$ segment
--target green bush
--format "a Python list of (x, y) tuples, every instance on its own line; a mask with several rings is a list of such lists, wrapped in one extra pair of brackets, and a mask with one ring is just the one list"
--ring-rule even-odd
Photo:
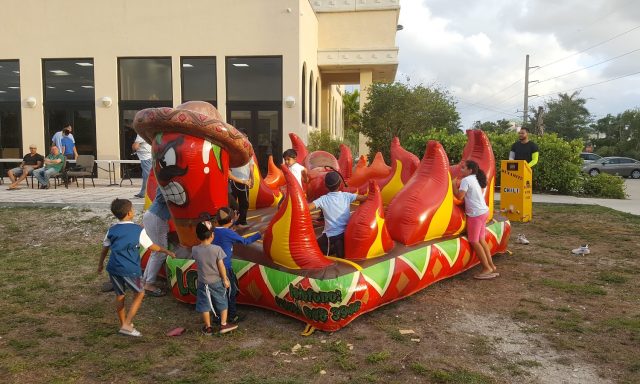
[(546, 134), (548, 135), (538, 136), (530, 135), (530, 140), (535, 141), (539, 148), (539, 162), (533, 169), (533, 187), (535, 191), (552, 192), (557, 192), (563, 194), (571, 194), (578, 190), (580, 186), (580, 169), (583, 163), (579, 155), (583, 147), (583, 142), (579, 139), (568, 142), (560, 138), (555, 134)]
[(320, 130), (316, 131), (313, 131), (309, 133), (307, 150), (310, 152), (317, 151), (319, 150), (328, 152), (332, 154), (338, 159), (339, 153), (339, 145), (345, 143), (341, 140), (332, 138), (327, 130)]
[(578, 193), (585, 196), (621, 199), (626, 198), (626, 189), (623, 178), (617, 176), (601, 173), (593, 177), (583, 175), (579, 178), (580, 186)]
[(424, 133), (419, 135), (411, 135), (407, 141), (400, 144), (408, 151), (414, 153), (419, 159), (423, 158), (426, 147), (426, 143), (430, 140), (435, 140), (440, 142), (448, 156), (450, 164), (457, 164), (461, 159), (462, 152), (467, 141), (466, 136), (463, 132), (452, 134), (442, 131), (433, 131), (428, 133)]

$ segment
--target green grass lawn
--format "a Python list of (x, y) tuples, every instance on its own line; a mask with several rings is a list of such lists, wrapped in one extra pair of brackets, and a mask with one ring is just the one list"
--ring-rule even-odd
[[(640, 218), (597, 207), (535, 205), (533, 223), (514, 223), (513, 234), (525, 232), (532, 245), (511, 245), (513, 255), (495, 257), (502, 276), (491, 282), (473, 280), (472, 271), (436, 284), (411, 297), (363, 316), (334, 334), (318, 332), (307, 338), (299, 335), (305, 324), (279, 314), (256, 308), (240, 307), (248, 316), (237, 331), (224, 336), (207, 337), (199, 334), (200, 318), (192, 306), (177, 302), (172, 297), (146, 298), (134, 322), (145, 337), (134, 339), (119, 335), (112, 294), (99, 292), (106, 275), (98, 276), (96, 270), (102, 240), (111, 219), (107, 213), (52, 209), (2, 208), (0, 212), (0, 304), (0, 381), (27, 383), (154, 382), (175, 383), (327, 383), (488, 383), (537, 382), (551, 367), (568, 371), (590, 369), (596, 379), (606, 378), (621, 383), (640, 382), (640, 235)], [(582, 243), (590, 243), (592, 255), (572, 256), (569, 251)], [(188, 330), (181, 337), (166, 337), (165, 332), (180, 325)], [(506, 346), (520, 346), (520, 353), (510, 353)], [(399, 329), (413, 329), (416, 334), (400, 335)]]

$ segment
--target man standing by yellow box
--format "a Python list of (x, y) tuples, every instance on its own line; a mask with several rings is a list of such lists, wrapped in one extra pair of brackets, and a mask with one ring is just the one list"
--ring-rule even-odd
[(539, 155), (538, 150), (538, 145), (528, 139), (528, 129), (525, 127), (521, 127), (518, 133), (519, 141), (515, 142), (512, 146), (509, 155), (509, 160), (523, 160), (527, 161), (528, 165), (532, 167), (537, 164)]

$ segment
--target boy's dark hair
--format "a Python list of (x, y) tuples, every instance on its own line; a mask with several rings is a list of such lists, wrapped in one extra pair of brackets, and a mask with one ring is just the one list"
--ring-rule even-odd
[(124, 219), (131, 209), (132, 205), (131, 201), (127, 199), (121, 199), (117, 198), (112, 201), (110, 209), (116, 218), (120, 220)]
[(481, 188), (485, 188), (487, 185), (487, 179), (486, 175), (483, 170), (480, 169), (478, 164), (475, 161), (471, 160), (467, 160), (465, 163), (467, 169), (471, 170), (471, 173), (475, 175), (479, 184)]
[[(196, 229), (196, 234), (198, 239), (202, 241), (203, 241), (211, 237), (213, 233), (212, 230), (210, 222), (201, 222), (197, 224)], [(206, 224), (209, 223), (209, 225)]]
[(64, 122), (62, 125), (63, 128), (72, 127), (71, 123), (67, 122)]
[(325, 175), (325, 185), (329, 191), (333, 192), (339, 189), (342, 179), (340, 175), (338, 172), (332, 171)]
[(231, 222), (232, 218), (233, 220), (234, 212), (228, 207), (221, 207), (216, 214), (216, 221), (218, 225), (225, 225)]
[(523, 126), (523, 127), (520, 128), (520, 130), (523, 130), (527, 132), (528, 133), (530, 133), (529, 128)]
[(296, 159), (297, 157), (297, 152), (293, 149), (286, 149), (283, 154), (283, 158), (291, 158)]

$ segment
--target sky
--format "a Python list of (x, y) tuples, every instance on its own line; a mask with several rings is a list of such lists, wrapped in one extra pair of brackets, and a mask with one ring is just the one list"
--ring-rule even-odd
[(402, 0), (399, 22), (404, 28), (397, 33), (396, 42), (399, 49), (399, 64), (396, 81), (435, 86), (448, 90), (456, 102), (463, 130), (469, 128), (477, 121), (495, 121), (501, 119), (522, 121), (524, 96), (525, 55), (530, 54), (530, 66), (529, 77), (529, 95), (538, 95), (529, 98), (529, 106), (539, 107), (562, 92), (570, 94), (579, 91), (594, 119), (640, 107), (640, 0)]

